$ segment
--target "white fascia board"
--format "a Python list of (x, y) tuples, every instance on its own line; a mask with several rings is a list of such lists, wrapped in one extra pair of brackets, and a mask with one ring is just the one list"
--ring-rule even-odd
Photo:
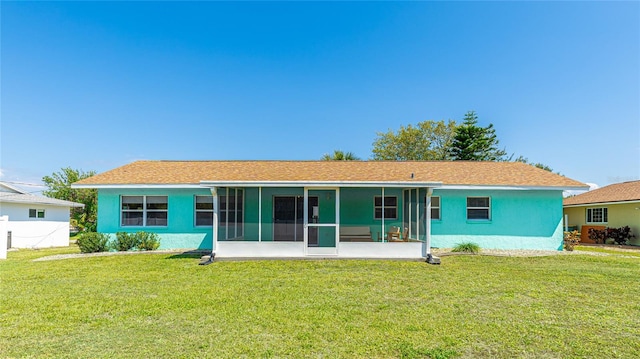
[(106, 185), (102, 184), (90, 185), (76, 184), (72, 184), (70, 188), (81, 189), (185, 189), (202, 188), (202, 186), (198, 184), (112, 184)]
[(556, 190), (560, 191), (575, 190), (585, 190), (585, 187), (564, 187), (542, 186), (521, 186), (513, 185), (515, 186), (495, 185), (444, 185), (438, 188), (441, 189), (468, 190)]
[(640, 203), (640, 200), (630, 200), (632, 201), (627, 201), (607, 202), (588, 203), (584, 204), (564, 205), (563, 206), (564, 208), (581, 207), (596, 207), (606, 205), (612, 205), (627, 204)]
[(8, 199), (0, 199), (0, 203), (12, 203), (32, 205), (34, 206), (43, 205), (58, 207), (84, 207), (84, 204), (67, 201), (60, 200), (60, 202), (47, 201), (45, 200), (34, 201), (26, 199)]
[(200, 181), (201, 185), (205, 187), (314, 187), (318, 188), (331, 187), (375, 187), (377, 188), (382, 187), (393, 188), (391, 187), (404, 188), (429, 187), (434, 188), (438, 188), (442, 186), (442, 182), (388, 182), (366, 181), (357, 182), (337, 181), (312, 181), (308, 182), (300, 181)]

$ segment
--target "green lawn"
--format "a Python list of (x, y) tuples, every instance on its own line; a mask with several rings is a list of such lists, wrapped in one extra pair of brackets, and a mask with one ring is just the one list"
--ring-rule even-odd
[(627, 358), (640, 357), (640, 257), (578, 255), (523, 258), (479, 256), (443, 256), (441, 266), (433, 266), (414, 261), (312, 260), (288, 261), (222, 261), (198, 267), (199, 257), (164, 254), (147, 254), (85, 258), (34, 262), (33, 258), (68, 252), (77, 252), (77, 248), (10, 252), (8, 260), (0, 261), (0, 357), (101, 358), (195, 358), (515, 358)]

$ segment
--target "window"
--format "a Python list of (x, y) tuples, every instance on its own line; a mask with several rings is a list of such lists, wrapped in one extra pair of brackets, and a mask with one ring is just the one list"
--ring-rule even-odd
[(467, 197), (467, 220), (490, 220), (490, 197)]
[(434, 220), (440, 220), (440, 197), (435, 196), (437, 197), (431, 197), (431, 219)]
[(122, 226), (167, 226), (168, 208), (168, 196), (121, 196), (121, 217)]
[(604, 207), (602, 208), (588, 208), (587, 211), (587, 218), (586, 222), (589, 223), (604, 223), (608, 222), (608, 209)]
[(195, 196), (195, 226), (212, 226), (213, 222), (213, 196)]
[(45, 218), (45, 210), (43, 209), (29, 209), (29, 218)]
[[(393, 196), (384, 196), (384, 219), (397, 219), (397, 197)], [(383, 205), (382, 196), (375, 196), (374, 201), (374, 219), (382, 219), (382, 211)]]

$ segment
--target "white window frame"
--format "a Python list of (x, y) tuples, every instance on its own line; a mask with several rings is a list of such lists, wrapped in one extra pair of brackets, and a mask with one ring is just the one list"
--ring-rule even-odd
[[(199, 227), (211, 227), (213, 224), (213, 196), (209, 195), (195, 195), (194, 198), (194, 226)], [(211, 207), (210, 209), (206, 209), (198, 208), (198, 198), (207, 198), (211, 200)], [(210, 215), (211, 222), (206, 224), (198, 224), (198, 214), (201, 213), (209, 213)], [(202, 202), (205, 203), (209, 203), (207, 202)]]
[[(40, 219), (44, 219), (45, 217), (45, 209), (29, 209), (29, 218)], [(33, 214), (32, 216), (32, 212), (33, 210)]]
[[(466, 215), (467, 221), (491, 221), (491, 196), (467, 196), (466, 199)], [(487, 210), (487, 218), (469, 218), (469, 210)], [(487, 199), (488, 205), (486, 206), (469, 206), (469, 199)]]
[[(608, 207), (594, 207), (592, 208), (587, 208), (585, 213), (586, 217), (586, 223), (591, 224), (597, 224), (608, 223)], [(601, 221), (594, 221), (594, 217), (598, 216), (600, 220), (601, 218)], [(595, 215), (595, 212), (599, 209), (600, 213), (599, 215)]]
[[(120, 195), (120, 227), (168, 227), (169, 219), (168, 213), (168, 209), (169, 205), (168, 196), (164, 195)], [(166, 211), (167, 215), (166, 224), (162, 225), (149, 225), (147, 222), (147, 218), (149, 213), (165, 213)], [(142, 209), (123, 209), (123, 199), (126, 197), (142, 197)], [(124, 224), (124, 220), (123, 215), (125, 212), (130, 213), (142, 213), (142, 225), (135, 224), (137, 225)], [(148, 208), (147, 199), (150, 197), (162, 197), (166, 198), (166, 209), (158, 209), (154, 208), (152, 209)]]
[[(441, 208), (442, 204), (440, 196), (431, 196), (431, 220), (441, 220)], [(436, 207), (434, 204), (434, 199), (437, 198), (438, 204)], [(434, 211), (436, 211), (437, 209), (437, 219), (434, 215)], [(425, 213), (426, 211), (426, 195), (425, 197)]]
[[(394, 220), (398, 219), (398, 196), (390, 195), (392, 196), (385, 195), (383, 199), (391, 198), (395, 198), (396, 204), (394, 205), (389, 205), (386, 200), (383, 200), (381, 195), (375, 195), (373, 203), (374, 205), (374, 220)], [(395, 217), (386, 217), (384, 211), (389, 209), (395, 209)], [(381, 198), (381, 205), (376, 205), (377, 198)], [(381, 211), (381, 216), (377, 217), (376, 213), (378, 209)]]

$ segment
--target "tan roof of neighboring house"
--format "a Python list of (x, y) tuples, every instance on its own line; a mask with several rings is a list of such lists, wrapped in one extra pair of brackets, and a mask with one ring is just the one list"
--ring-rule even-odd
[(202, 181), (235, 182), (353, 182), (357, 183), (366, 182), (441, 182), (445, 185), (523, 186), (531, 187), (586, 188), (586, 184), (519, 162), (486, 162), (440, 161), (427, 162), (417, 161), (233, 161), (137, 161), (77, 182), (76, 185), (86, 186), (99, 185), (161, 185), (198, 184)]
[(563, 205), (566, 206), (601, 203), (634, 201), (640, 201), (640, 179), (639, 181), (635, 181), (613, 184), (578, 195), (564, 199)]

